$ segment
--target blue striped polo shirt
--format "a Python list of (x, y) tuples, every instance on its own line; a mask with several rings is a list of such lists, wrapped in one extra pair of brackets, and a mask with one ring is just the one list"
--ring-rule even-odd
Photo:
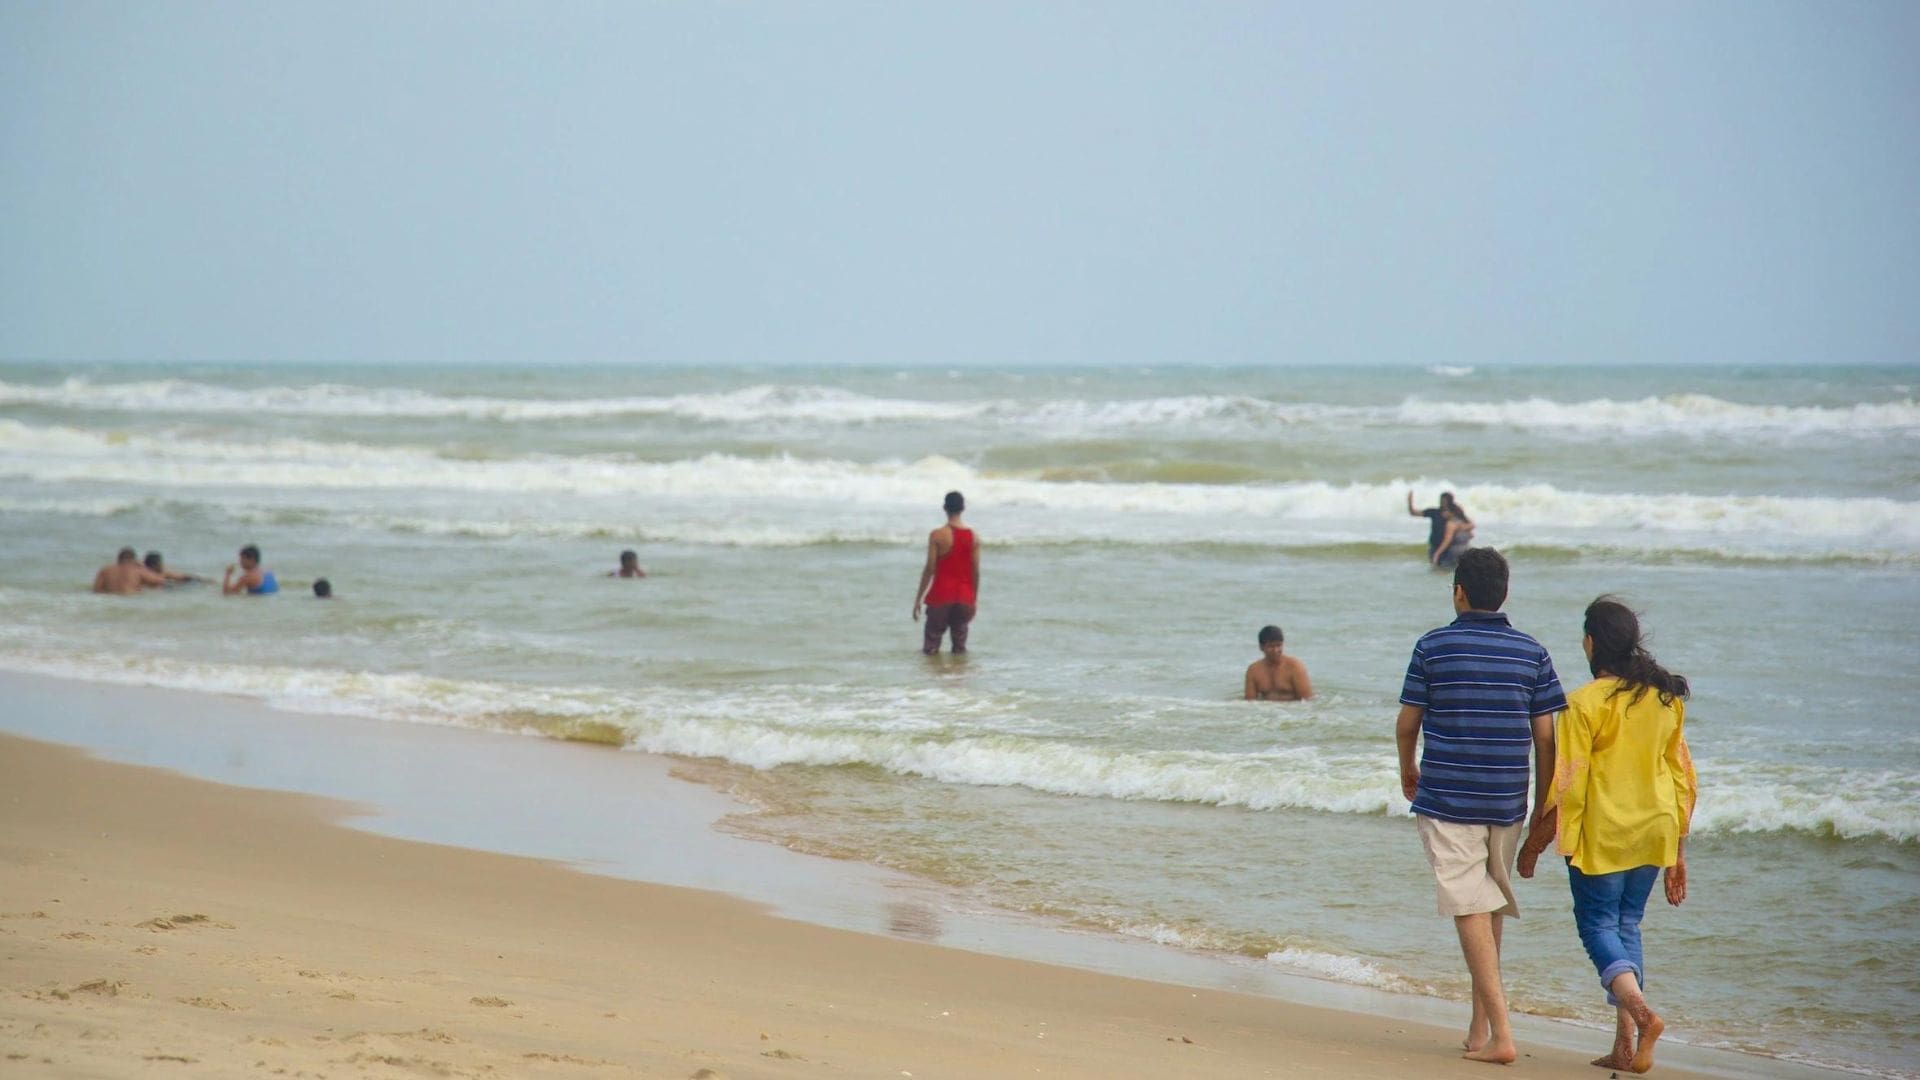
[(1468, 611), (1447, 626), (1427, 632), (1415, 643), (1399, 702), (1423, 708), (1424, 745), (1413, 812), (1442, 820), (1474, 824), (1505, 825), (1523, 821), (1527, 815), (1532, 743), (1531, 717), (1563, 711), (1567, 703), (1547, 650), (1532, 637), (1513, 628), (1504, 613)]

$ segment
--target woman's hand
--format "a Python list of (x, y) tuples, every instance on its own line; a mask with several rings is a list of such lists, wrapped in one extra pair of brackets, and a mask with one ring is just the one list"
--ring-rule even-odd
[(1680, 906), (1687, 897), (1687, 870), (1683, 854), (1675, 864), (1664, 871), (1664, 889), (1667, 902), (1673, 906)]

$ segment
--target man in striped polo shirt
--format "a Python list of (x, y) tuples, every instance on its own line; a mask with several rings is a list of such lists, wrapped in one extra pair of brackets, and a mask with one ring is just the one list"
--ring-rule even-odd
[[(1502, 917), (1517, 914), (1509, 873), (1528, 814), (1529, 754), (1536, 781), (1535, 815), (1546, 797), (1554, 760), (1554, 714), (1565, 708), (1565, 697), (1547, 651), (1499, 612), (1508, 592), (1507, 561), (1493, 548), (1475, 548), (1462, 555), (1453, 578), (1454, 623), (1426, 633), (1417, 641), (1406, 673), (1396, 727), (1401, 780), (1435, 877), (1440, 915), (1452, 916), (1472, 980), (1473, 1004), (1464, 1057), (1503, 1064), (1516, 1060), (1499, 965)], [(1413, 753), (1422, 733), (1426, 741), (1418, 767)]]

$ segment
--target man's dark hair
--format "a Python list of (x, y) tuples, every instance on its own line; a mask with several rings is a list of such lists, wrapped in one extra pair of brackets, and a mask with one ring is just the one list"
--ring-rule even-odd
[(144, 558), (144, 565), (149, 569), (155, 572), (161, 572), (164, 564), (162, 553), (158, 551), (148, 551)]
[(137, 551), (130, 547), (124, 547), (117, 552), (116, 561), (119, 563), (128, 563), (137, 561), (139, 557)]
[(255, 545), (249, 544), (241, 549), (239, 553), (240, 557), (250, 559), (257, 563), (261, 558), (260, 549)]
[(622, 566), (633, 563), (637, 563), (637, 552), (631, 549), (620, 552), (619, 560)]
[(1494, 548), (1472, 548), (1461, 555), (1455, 569), (1454, 584), (1462, 588), (1471, 610), (1497, 612), (1506, 599), (1509, 582), (1509, 569), (1506, 560)]
[(325, 578), (319, 578), (314, 581), (312, 587), (313, 594), (317, 598), (330, 598), (332, 594), (332, 590), (329, 580)]
[(1261, 628), (1258, 634), (1258, 642), (1262, 647), (1271, 642), (1284, 642), (1284, 635), (1282, 629), (1275, 625), (1268, 625)]
[(943, 506), (946, 513), (950, 515), (962, 513), (965, 508), (965, 499), (960, 491), (951, 491), (945, 495)]

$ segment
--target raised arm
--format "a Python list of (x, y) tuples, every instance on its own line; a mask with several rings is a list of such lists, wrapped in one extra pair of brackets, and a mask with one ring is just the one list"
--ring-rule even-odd
[(1406, 495), (1407, 509), (1410, 516), (1419, 517), (1425, 516), (1415, 507), (1414, 494), (1410, 489)]

